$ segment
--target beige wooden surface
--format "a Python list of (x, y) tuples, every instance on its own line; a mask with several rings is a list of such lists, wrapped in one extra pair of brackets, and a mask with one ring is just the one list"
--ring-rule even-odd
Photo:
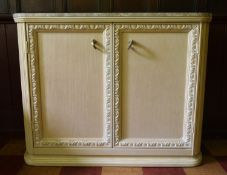
[(25, 136), (26, 146), (26, 150), (29, 154), (33, 154), (33, 141), (32, 130), (31, 111), (32, 111), (30, 98), (31, 96), (29, 86), (29, 77), (28, 64), (27, 55), (26, 36), (26, 25), (23, 23), (19, 24), (17, 24), (18, 44), (19, 51), (20, 71), (21, 81), (22, 99), (24, 120)]
[(143, 22), (159, 22), (163, 23), (174, 22), (174, 23), (179, 22), (187, 23), (194, 22), (198, 22), (196, 23), (203, 22), (209, 22), (211, 19), (211, 14), (207, 13), (191, 13), (186, 12), (182, 13), (18, 13), (14, 14), (14, 19), (17, 23), (24, 22), (64, 22), (62, 23), (71, 22), (123, 22), (127, 23), (128, 22), (134, 22), (138, 23)]
[[(15, 19), (18, 23), (18, 34), (20, 53), (20, 60), (26, 139), (26, 150), (25, 159), (28, 164), (35, 165), (58, 165), (91, 166), (115, 165), (128, 166), (197, 166), (201, 161), (200, 142), (205, 74), (205, 67), (207, 47), (208, 22), (211, 20), (210, 15), (204, 14), (169, 14), (114, 14), (112, 16), (103, 14), (67, 14), (56, 16), (46, 14), (30, 14), (14, 15)], [(127, 32), (122, 34), (118, 43), (118, 31), (113, 27), (121, 22), (125, 26), (129, 26), (129, 22), (133, 24), (134, 28), (141, 28), (136, 32)], [(91, 44), (91, 39), (96, 39), (105, 49), (95, 50)], [(132, 49), (127, 50), (128, 42), (132, 38), (135, 42)], [(147, 26), (154, 31), (144, 32)], [(104, 25), (96, 22), (109, 22)], [(122, 91), (117, 91), (119, 86)], [(120, 62), (117, 61), (120, 55)]]
[(92, 39), (95, 39), (102, 44), (102, 33), (40, 33), (38, 35), (38, 39), (40, 82), (42, 116), (43, 132), (43, 138), (102, 138), (103, 136), (103, 86), (103, 53), (93, 48), (91, 44)]
[[(121, 37), (122, 49), (121, 57), (122, 65), (122, 113), (122, 126), (123, 138), (159, 138), (163, 139), (168, 138), (183, 138), (184, 104), (185, 98), (185, 80), (186, 76), (187, 54), (188, 33), (123, 33)], [(132, 48), (128, 50), (127, 43), (131, 40), (135, 41)]]

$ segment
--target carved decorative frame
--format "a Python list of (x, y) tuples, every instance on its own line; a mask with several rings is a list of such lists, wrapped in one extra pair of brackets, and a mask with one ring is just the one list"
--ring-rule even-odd
[[(29, 76), (30, 81), (31, 107), (32, 111), (31, 113), (32, 129), (33, 141), (34, 147), (112, 147), (112, 57), (111, 49), (112, 45), (112, 29), (111, 24), (98, 24), (92, 23), (86, 24), (71, 23), (67, 24), (60, 23), (56, 24), (52, 23), (43, 24), (39, 23), (35, 24), (30, 24), (28, 23), (26, 27), (27, 33), (27, 44)], [(91, 32), (99, 32), (103, 33), (103, 44), (105, 48), (105, 52), (104, 65), (105, 65), (104, 72), (104, 115), (105, 120), (104, 129), (104, 138), (42, 138), (42, 126), (41, 119), (42, 121), (40, 98), (39, 71), (38, 62), (39, 58), (37, 52), (37, 42), (38, 44), (37, 34), (40, 32)]]
[[(155, 148), (159, 149), (174, 148), (191, 148), (192, 146), (194, 135), (195, 108), (197, 94), (197, 85), (199, 54), (199, 40), (200, 28), (199, 24), (162, 24), (126, 24), (114, 24), (114, 88), (114, 146), (119, 148), (128, 147), (137, 149), (140, 148)], [(121, 54), (120, 51), (120, 35), (125, 32), (149, 32), (153, 33), (157, 32), (162, 33), (169, 33), (173, 32), (182, 33), (188, 33), (188, 44), (187, 59), (186, 82), (185, 94), (184, 117), (184, 122), (183, 137), (178, 139), (151, 139), (123, 139), (121, 135), (121, 118), (120, 103), (121, 99), (120, 94), (121, 80), (120, 65)]]

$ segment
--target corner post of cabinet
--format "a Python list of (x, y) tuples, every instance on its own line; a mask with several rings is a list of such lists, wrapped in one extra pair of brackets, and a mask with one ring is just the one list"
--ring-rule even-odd
[(31, 111), (30, 92), (29, 81), (28, 58), (29, 49), (28, 48), (29, 44), (27, 40), (26, 33), (26, 23), (24, 22), (18, 22), (17, 25), (18, 40), (19, 54), (20, 73), (21, 77), (22, 100), (23, 108), (24, 121), (25, 131), (26, 150), (28, 154), (32, 154), (33, 147), (33, 143), (32, 134), (30, 131), (32, 131), (31, 120)]
[(200, 51), (199, 60), (199, 64), (198, 68), (199, 72), (198, 72), (197, 96), (196, 103), (200, 105), (196, 105), (196, 109), (195, 111), (196, 113), (196, 117), (194, 123), (194, 129), (195, 137), (194, 135), (193, 155), (197, 155), (200, 154), (201, 150), (201, 146), (202, 128), (203, 117), (204, 101), (205, 89), (206, 69), (207, 58), (208, 46), (208, 42), (209, 26), (209, 22), (211, 21), (204, 21), (200, 22), (200, 36), (199, 34), (200, 43), (199, 47)]

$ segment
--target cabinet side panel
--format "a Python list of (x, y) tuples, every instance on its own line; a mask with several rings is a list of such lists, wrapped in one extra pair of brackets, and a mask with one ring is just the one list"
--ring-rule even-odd
[(19, 23), (17, 24), (18, 38), (19, 56), (20, 64), (20, 73), (21, 79), (22, 99), (23, 108), (24, 120), (25, 133), (26, 145), (26, 149), (28, 153), (32, 154), (33, 152), (33, 141), (32, 136), (31, 117), (31, 111), (30, 96), (29, 83), (28, 64), (27, 53), (26, 34), (26, 28), (24, 23)]
[(204, 102), (205, 84), (206, 72), (207, 54), (208, 42), (209, 24), (207, 23), (201, 23), (200, 26), (200, 52), (199, 65), (198, 84), (197, 100), (196, 111), (195, 125), (194, 140), (194, 150), (193, 148), (194, 155), (198, 155), (200, 153), (201, 147), (201, 136), (202, 130), (203, 112)]

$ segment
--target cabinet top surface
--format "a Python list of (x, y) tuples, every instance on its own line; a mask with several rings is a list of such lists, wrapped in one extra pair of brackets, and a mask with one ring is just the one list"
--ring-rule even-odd
[(205, 22), (209, 22), (211, 19), (211, 14), (207, 13), (16, 13), (13, 15), (15, 22), (83, 22), (81, 21), (88, 22), (126, 22), (159, 22), (157, 21), (164, 22), (201, 22), (201, 21)]

